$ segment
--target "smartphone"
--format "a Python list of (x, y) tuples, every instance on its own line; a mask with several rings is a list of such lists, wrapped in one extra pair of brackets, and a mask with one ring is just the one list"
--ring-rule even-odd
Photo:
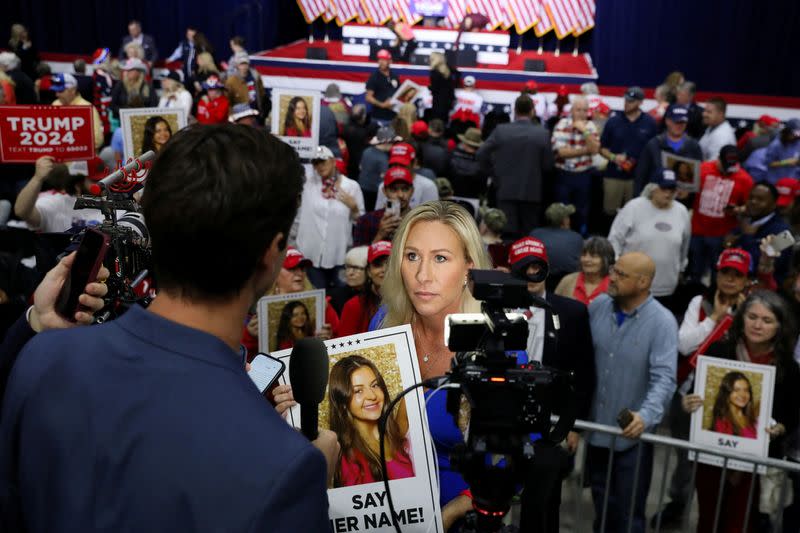
[(387, 199), (385, 211), (396, 216), (400, 217), (400, 205), (399, 201)]
[(795, 241), (794, 237), (791, 231), (787, 229), (778, 234), (773, 236), (773, 239), (770, 245), (769, 245), (775, 255), (780, 254), (784, 250), (794, 245)]
[(56, 310), (63, 317), (74, 322), (74, 316), (80, 307), (78, 298), (85, 290), (86, 285), (95, 280), (109, 246), (109, 236), (99, 231), (90, 228), (86, 230), (78, 249), (68, 277), (65, 281), (56, 303)]
[(285, 364), (281, 361), (267, 354), (259, 353), (254, 358), (250, 364), (251, 368), (249, 374), (250, 378), (255, 384), (260, 392), (262, 393), (273, 385), (276, 381), (285, 371)]
[(624, 429), (629, 426), (632, 421), (633, 421), (633, 417), (632, 413), (629, 409), (625, 408), (625, 409), (621, 410), (617, 418), (617, 422), (621, 429), (625, 430)]

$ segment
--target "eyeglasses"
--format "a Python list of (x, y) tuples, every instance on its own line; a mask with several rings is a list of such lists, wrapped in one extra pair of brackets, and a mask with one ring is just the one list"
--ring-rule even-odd
[(345, 270), (350, 270), (363, 271), (367, 270), (365, 269), (367, 268), (354, 265), (345, 265)]
[(609, 274), (613, 274), (616, 277), (622, 279), (626, 279), (631, 277), (635, 275), (633, 274), (629, 274), (622, 271), (618, 269), (618, 268), (614, 266), (609, 270)]

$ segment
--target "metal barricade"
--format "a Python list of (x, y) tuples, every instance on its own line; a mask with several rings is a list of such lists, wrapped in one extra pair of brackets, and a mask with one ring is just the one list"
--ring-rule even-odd
[[(693, 462), (690, 486), (695, 487), (698, 463), (697, 453), (720, 457), (723, 461), (721, 469), (720, 485), (717, 495), (713, 530), (705, 533), (716, 533), (720, 522), (721, 507), (729, 461), (736, 460), (752, 464), (751, 478), (744, 521), (741, 531), (747, 531), (747, 526), (752, 518), (753, 499), (755, 495), (755, 483), (758, 467), (762, 466), (776, 468), (788, 473), (800, 473), (800, 464), (771, 458), (760, 458), (738, 453), (714, 450), (686, 441), (651, 433), (644, 433), (638, 440), (637, 451), (630, 507), (628, 511), (626, 532), (630, 533), (633, 529), (636, 500), (642, 456), (643, 444), (665, 447), (667, 452), (662, 471), (662, 478), (658, 488), (658, 508), (662, 509), (670, 470), (671, 451), (684, 452), (696, 452)], [(583, 485), (588, 453), (588, 443), (581, 455), (575, 459), (580, 474), (574, 494), (574, 509), (562, 508), (561, 513), (571, 512), (576, 521), (580, 516), (583, 497)], [(617, 438), (623, 438), (621, 428), (577, 420), (574, 427), (580, 430), (603, 433), (611, 436), (610, 447), (613, 451)], [(614, 453), (609, 453), (605, 481), (605, 487), (599, 531), (603, 533), (607, 532), (608, 504), (614, 459)], [(778, 512), (774, 532), (778, 533), (782, 532), (782, 517), (786, 502), (788, 476), (784, 476), (779, 494)], [(691, 506), (691, 500), (686, 506), (683, 514), (681, 531), (689, 532)], [(652, 531), (660, 533), (662, 529), (660, 512)]]

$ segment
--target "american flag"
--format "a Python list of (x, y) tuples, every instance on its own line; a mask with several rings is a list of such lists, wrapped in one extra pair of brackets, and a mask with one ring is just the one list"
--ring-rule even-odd
[(398, 21), (402, 20), (411, 25), (413, 25), (420, 21), (422, 17), (411, 12), (409, 0), (395, 0), (394, 5), (394, 20)]
[(387, 0), (361, 0), (364, 9), (370, 20), (373, 24), (382, 25), (384, 24), (393, 18), (394, 12), (391, 3)]
[(357, 17), (360, 4), (359, 0), (331, 0), (330, 4), (334, 11), (337, 24), (341, 26)]
[(449, 7), (446, 19), (448, 24), (452, 28), (458, 28), (467, 13), (467, 4), (466, 0), (449, 0)]
[(513, 13), (511, 9), (511, 3), (515, 0), (509, 0), (502, 5), (503, 14), (503, 20), (500, 27), (504, 30), (509, 30), (514, 24), (514, 17)]
[(540, 38), (553, 29), (553, 24), (546, 9), (545, 2), (548, 0), (533, 0), (535, 15), (537, 21), (534, 27), (535, 34)]
[(595, 17), (596, 9), (595, 0), (576, 0), (578, 11), (582, 17), (582, 25), (574, 29), (573, 33), (576, 37), (593, 28), (595, 24)]
[(570, 34), (579, 24), (577, 17), (572, 4), (572, 0), (544, 0), (546, 9), (549, 16), (558, 39), (563, 39)]
[(521, 34), (527, 31), (537, 23), (538, 2), (535, 0), (509, 0), (507, 7), (514, 23), (516, 25), (517, 33)]
[(356, 21), (361, 24), (366, 24), (370, 22), (369, 16), (365, 10), (363, 4), (358, 0), (354, 0), (357, 5), (357, 14)]
[(505, 11), (502, 6), (503, 2), (496, 0), (467, 0), (467, 6), (470, 13), (481, 13), (487, 16), (490, 20), (489, 29), (493, 30), (502, 25), (505, 19)]
[(328, 6), (327, 2), (324, 0), (297, 0), (298, 5), (300, 8), (307, 23), (310, 24), (315, 20), (324, 14)]

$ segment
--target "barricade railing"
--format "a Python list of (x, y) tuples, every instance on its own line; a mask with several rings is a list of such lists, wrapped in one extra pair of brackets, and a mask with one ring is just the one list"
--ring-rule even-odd
[[(721, 506), (729, 462), (734, 460), (752, 464), (751, 478), (748, 496), (746, 512), (742, 531), (746, 531), (750, 520), (756, 483), (756, 477), (759, 466), (779, 469), (785, 472), (800, 473), (800, 463), (796, 463), (772, 458), (762, 458), (740, 453), (711, 449), (705, 446), (686, 441), (652, 433), (644, 433), (637, 441), (637, 453), (626, 532), (630, 533), (633, 529), (637, 489), (641, 464), (643, 444), (668, 447), (663, 466), (662, 476), (658, 493), (658, 508), (662, 509), (667, 484), (672, 448), (680, 452), (695, 452), (690, 483), (691, 487), (695, 487), (699, 453), (723, 458), (719, 488), (716, 501), (713, 530), (706, 533), (716, 533), (720, 520)], [(611, 436), (610, 450), (613, 450), (618, 438), (622, 438), (622, 430), (618, 427), (577, 420), (574, 428), (590, 433), (603, 433)], [(599, 532), (605, 533), (608, 515), (608, 503), (614, 458), (614, 453), (609, 453), (606, 473), (604, 497)], [(575, 521), (581, 516), (580, 509), (588, 448), (588, 444), (581, 457), (576, 458), (576, 463), (580, 464), (580, 478), (576, 486), (574, 515)], [(782, 527), (782, 512), (785, 507), (787, 490), (788, 476), (784, 476), (781, 484), (777, 516), (774, 531), (780, 532)], [(685, 506), (682, 522), (681, 531), (688, 531), (692, 501)], [(660, 533), (662, 513), (657, 514), (654, 532)]]

